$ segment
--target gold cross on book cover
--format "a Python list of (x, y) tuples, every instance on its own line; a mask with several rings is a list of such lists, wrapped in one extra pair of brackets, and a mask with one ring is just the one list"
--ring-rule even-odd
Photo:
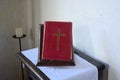
[(60, 32), (60, 28), (58, 28), (58, 30), (56, 34), (54, 34), (52, 35), (57, 37), (56, 42), (56, 50), (58, 50), (59, 52), (60, 46), (59, 48), (60, 42), (60, 38), (61, 36), (65, 36), (65, 34), (61, 34)]
[(38, 64), (36, 64), (41, 66), (42, 65), (52, 66), (55, 65), (55, 66), (66, 65), (75, 65), (73, 59), (73, 54), (72, 39), (72, 22), (62, 22), (58, 21), (60, 22), (56, 21), (47, 21), (43, 24), (45, 25), (42, 25), (41, 29), (40, 33), (41, 31), (40, 46), (39, 51)]

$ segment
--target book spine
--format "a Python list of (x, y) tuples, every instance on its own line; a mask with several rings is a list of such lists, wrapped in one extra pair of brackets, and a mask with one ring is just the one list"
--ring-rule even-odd
[(41, 59), (42, 49), (43, 37), (43, 35), (44, 25), (42, 24), (40, 24), (39, 31), (39, 39), (38, 37), (39, 41), (39, 52), (38, 57), (38, 61), (39, 63)]
[(44, 43), (45, 39), (45, 37), (46, 33), (45, 35), (46, 27), (46, 22), (43, 27), (42, 34), (43, 32), (42, 38), (42, 42), (41, 46), (42, 46), (41, 54), (41, 58), (43, 58), (44, 55), (43, 54), (44, 49), (45, 45)]

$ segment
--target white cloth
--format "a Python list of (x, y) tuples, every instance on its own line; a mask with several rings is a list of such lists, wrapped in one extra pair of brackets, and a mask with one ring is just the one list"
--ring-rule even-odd
[[(37, 66), (40, 70), (46, 74), (51, 80), (98, 80), (98, 71), (96, 67), (87, 61), (75, 54), (74, 53), (75, 64), (77, 65), (73, 66)], [(35, 48), (33, 49), (22, 51), (22, 54), (28, 58), (32, 63), (36, 65), (37, 64), (38, 56), (38, 48)]]

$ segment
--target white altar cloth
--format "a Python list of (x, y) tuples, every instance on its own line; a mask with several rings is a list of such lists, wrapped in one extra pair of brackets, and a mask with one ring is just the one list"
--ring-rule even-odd
[[(98, 80), (98, 71), (96, 67), (87, 61), (75, 54), (74, 53), (74, 57), (75, 61), (74, 59), (76, 65), (74, 66), (37, 66), (42, 72), (46, 74), (46, 76), (47, 76), (52, 80)], [(22, 54), (26, 57), (35, 65), (37, 64), (38, 56), (38, 48), (35, 48), (33, 49), (22, 51)]]

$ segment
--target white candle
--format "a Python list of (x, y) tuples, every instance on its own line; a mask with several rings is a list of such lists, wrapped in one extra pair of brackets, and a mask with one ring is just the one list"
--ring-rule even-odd
[(18, 27), (15, 29), (16, 37), (22, 37), (23, 35), (22, 28), (20, 27)]

